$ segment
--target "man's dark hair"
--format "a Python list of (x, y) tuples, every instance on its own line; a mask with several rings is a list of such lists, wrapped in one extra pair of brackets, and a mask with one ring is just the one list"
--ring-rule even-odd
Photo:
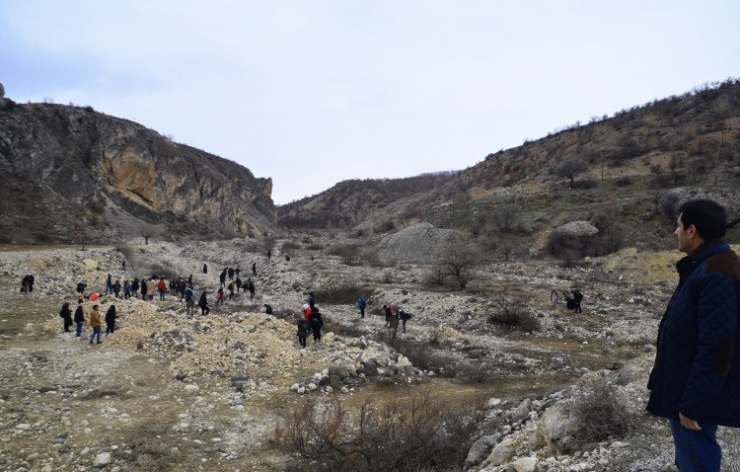
[(706, 241), (719, 239), (725, 236), (727, 225), (725, 209), (715, 201), (705, 199), (689, 200), (682, 204), (678, 210), (684, 230), (688, 228), (692, 225), (696, 227), (698, 234)]

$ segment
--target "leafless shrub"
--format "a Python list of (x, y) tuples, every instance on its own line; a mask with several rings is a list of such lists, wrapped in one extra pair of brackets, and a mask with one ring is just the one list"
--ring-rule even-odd
[(489, 323), (503, 328), (509, 330), (514, 330), (526, 332), (532, 332), (537, 331), (540, 327), (540, 323), (537, 317), (531, 311), (529, 307), (529, 300), (501, 295), (495, 299), (496, 307), (494, 312), (488, 318)]
[(438, 265), (439, 266), (434, 266), (429, 269), (426, 275), (426, 282), (431, 285), (442, 286), (445, 284), (446, 276), (446, 272), (443, 267)]
[(450, 239), (445, 245), (443, 251), (443, 255), (440, 262), (440, 266), (453, 278), (458, 286), (464, 289), (473, 276), (473, 270), (480, 260), (480, 252), (477, 246), (469, 239), (463, 236), (459, 235)]
[(495, 207), (491, 213), (491, 216), (497, 228), (503, 232), (510, 232), (512, 229), (515, 222), (522, 211), (522, 207), (516, 203), (510, 203)]
[(169, 434), (170, 427), (166, 424), (158, 421), (146, 421), (137, 424), (125, 431), (122, 442), (130, 452), (124, 457), (127, 464), (135, 471), (164, 472), (179, 468), (177, 464), (182, 464), (184, 458), (183, 454), (174, 451), (170, 445), (161, 439)]
[(340, 284), (329, 285), (325, 287), (318, 287), (313, 290), (317, 303), (332, 304), (355, 304), (357, 296), (364, 295), (364, 298), (368, 299), (375, 290), (375, 287), (357, 284)]
[(600, 380), (592, 380), (585, 385), (582, 393), (575, 398), (572, 411), (578, 425), (575, 436), (577, 441), (582, 445), (604, 441), (611, 436), (620, 437), (629, 431), (629, 416), (623, 403), (614, 393), (612, 388)]
[(359, 262), (359, 249), (357, 245), (351, 244), (343, 244), (336, 246), (332, 247), (329, 251), (330, 254), (338, 256), (341, 258), (343, 263), (347, 265), (357, 265)]
[(342, 472), (347, 471), (360, 472), (381, 470), (398, 471), (417, 471), (421, 468), (437, 467), (443, 470), (460, 467), (472, 442), (479, 415), (474, 408), (452, 409), (447, 402), (433, 398), (428, 394), (404, 400), (394, 399), (381, 403), (367, 399), (356, 412), (350, 412), (337, 400), (324, 405), (312, 398), (307, 398), (302, 404), (288, 410), (274, 432), (275, 442), (283, 451), (297, 455), (298, 464), (322, 470)]
[(271, 251), (273, 250), (275, 246), (277, 241), (275, 237), (266, 235), (263, 240), (262, 243), (263, 247), (265, 251)]
[(138, 230), (140, 235), (144, 238), (145, 244), (149, 245), (148, 244), (149, 239), (159, 236), (161, 232), (160, 228), (155, 225), (142, 221), (139, 225)]
[(138, 258), (134, 250), (131, 246), (125, 245), (116, 246), (116, 250), (122, 254), (126, 263), (126, 267), (135, 273), (138, 269)]
[(281, 252), (294, 251), (295, 251), (301, 248), (300, 244), (294, 241), (285, 241), (281, 246)]

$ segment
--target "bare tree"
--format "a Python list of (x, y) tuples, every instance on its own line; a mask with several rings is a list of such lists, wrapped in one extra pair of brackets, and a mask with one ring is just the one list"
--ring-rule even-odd
[(461, 235), (457, 235), (450, 238), (444, 247), (444, 252), (441, 259), (440, 264), (449, 275), (453, 277), (459, 287), (464, 289), (473, 275), (473, 269), (480, 259), (480, 252), (475, 244), (466, 237)]
[(146, 222), (142, 222), (139, 227), (139, 233), (144, 239), (146, 244), (148, 245), (148, 240), (157, 236), (160, 234), (159, 228), (155, 225)]
[(497, 228), (503, 232), (510, 232), (517, 218), (522, 211), (522, 207), (517, 203), (508, 203), (510, 204), (497, 205), (492, 212), (492, 218)]
[(555, 169), (555, 173), (557, 176), (570, 179), (570, 185), (573, 186), (575, 177), (587, 170), (582, 160), (575, 156), (573, 156), (568, 158), (564, 161)]

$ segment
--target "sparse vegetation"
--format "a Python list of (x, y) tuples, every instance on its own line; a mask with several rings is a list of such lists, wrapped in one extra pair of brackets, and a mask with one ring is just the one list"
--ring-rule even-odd
[(609, 386), (602, 380), (593, 380), (584, 386), (584, 390), (574, 401), (572, 410), (577, 423), (576, 438), (581, 445), (596, 443), (612, 437), (622, 437), (630, 428), (630, 419), (625, 407), (619, 398), (614, 395), (613, 388)]
[(510, 330), (526, 332), (532, 332), (537, 331), (540, 327), (540, 323), (537, 317), (531, 311), (529, 307), (531, 303), (529, 300), (501, 295), (495, 298), (496, 305), (495, 312), (488, 316), (488, 323)]
[(350, 411), (337, 401), (322, 404), (312, 398), (307, 399), (288, 411), (275, 430), (275, 440), (278, 446), (287, 453), (297, 455), (296, 469), (303, 468), (312, 463), (327, 471), (416, 471), (434, 467), (447, 470), (461, 466), (474, 437), (477, 422), (481, 419), (475, 408), (452, 408), (450, 404), (427, 393), (422, 396), (413, 396), (407, 399), (394, 398), (382, 403), (367, 398), (357, 412)]

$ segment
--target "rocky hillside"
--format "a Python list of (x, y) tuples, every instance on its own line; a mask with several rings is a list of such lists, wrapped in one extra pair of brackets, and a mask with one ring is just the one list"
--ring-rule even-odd
[(249, 170), (231, 161), (172, 141), (136, 123), (95, 112), (92, 108), (47, 104), (17, 104), (5, 98), (0, 106), (0, 166), (3, 176), (0, 186), (0, 233), (3, 243), (109, 241), (146, 233), (235, 236), (275, 229), (276, 209), (271, 199), (272, 179), (255, 178)]
[[(404, 227), (420, 221), (427, 221), (438, 227), (466, 229), (475, 234), (490, 232), (508, 234), (513, 232), (530, 238), (526, 245), (534, 246), (554, 228), (575, 219), (589, 218), (601, 211), (619, 209), (611, 217), (613, 222), (624, 226), (647, 225), (656, 230), (663, 222), (661, 207), (669, 203), (662, 198), (674, 188), (699, 187), (722, 192), (737, 187), (740, 174), (740, 81), (730, 79), (723, 83), (708, 84), (679, 96), (670, 97), (620, 111), (612, 117), (594, 117), (587, 123), (576, 123), (535, 141), (527, 141), (521, 146), (489, 154), (483, 162), (455, 174), (445, 181), (394, 200), (378, 207), (361, 222), (353, 208), (332, 204), (346, 193), (345, 182), (314, 197), (278, 210), (281, 215), (300, 214), (302, 227), (343, 224), (365, 234)], [(352, 182), (354, 195), (370, 194), (374, 182)], [(628, 244), (651, 244), (643, 239), (650, 231), (627, 236)], [(387, 187), (402, 187), (402, 180), (388, 180)], [(517, 210), (511, 221), (501, 214)], [(330, 222), (323, 216), (329, 211), (334, 215)]]

